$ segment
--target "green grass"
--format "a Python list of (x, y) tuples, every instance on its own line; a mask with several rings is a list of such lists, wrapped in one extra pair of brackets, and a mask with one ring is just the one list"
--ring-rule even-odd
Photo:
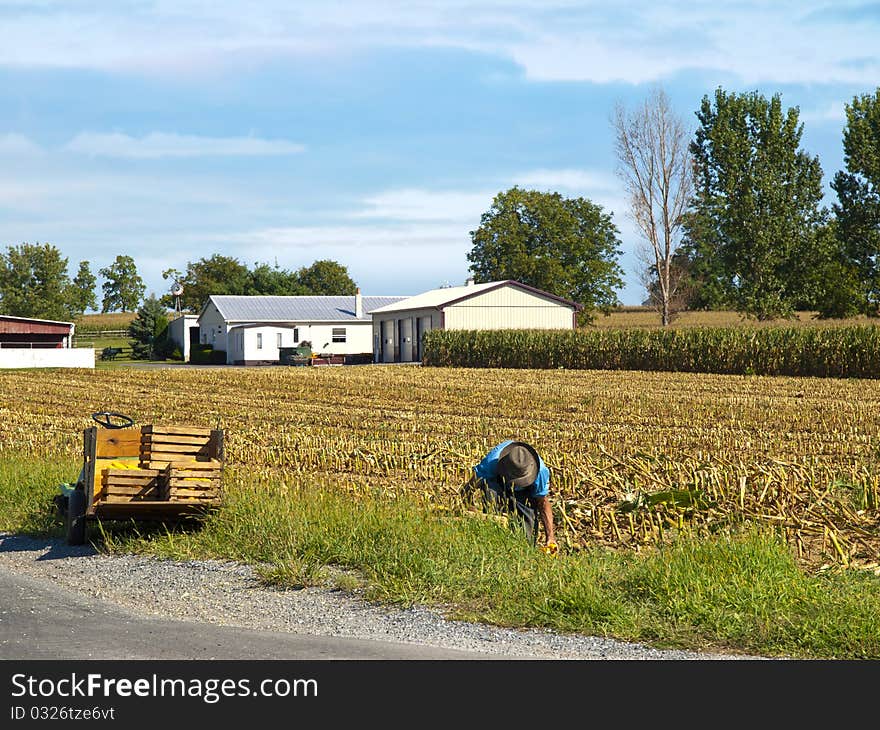
[[(775, 534), (754, 530), (704, 541), (680, 540), (658, 552), (620, 553), (599, 548), (550, 558), (531, 548), (503, 525), (465, 513), (438, 512), (411, 500), (357, 499), (334, 485), (296, 486), (278, 475), (256, 477), (227, 468), (227, 502), (198, 529), (111, 523), (89, 527), (97, 548), (111, 552), (138, 552), (176, 559), (219, 558), (253, 563), (266, 583), (288, 586), (329, 584), (345, 590), (361, 587), (368, 598), (403, 605), (421, 603), (441, 607), (448, 616), (514, 627), (538, 627), (645, 642), (660, 647), (805, 658), (880, 659), (880, 637), (875, 619), (880, 612), (880, 578), (865, 571), (804, 573)], [(76, 463), (28, 461), (0, 457), (0, 529), (59, 535), (47, 506), (59, 482), (69, 480), (78, 468)]]
[(72, 483), (77, 480), (82, 463), (67, 456), (42, 461), (13, 457), (0, 453), (0, 531), (57, 536), (62, 536), (64, 532), (55, 515), (52, 500), (62, 482)]

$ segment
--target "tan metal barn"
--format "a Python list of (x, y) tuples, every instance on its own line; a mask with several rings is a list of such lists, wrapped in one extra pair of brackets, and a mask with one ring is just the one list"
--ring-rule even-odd
[(432, 329), (486, 330), (507, 329), (573, 329), (576, 325), (576, 313), (583, 307), (577, 303), (513, 280), (498, 281), (476, 284), (470, 279), (464, 286), (439, 288), (372, 310), (374, 363), (420, 362), (423, 356), (422, 341), (424, 333)]

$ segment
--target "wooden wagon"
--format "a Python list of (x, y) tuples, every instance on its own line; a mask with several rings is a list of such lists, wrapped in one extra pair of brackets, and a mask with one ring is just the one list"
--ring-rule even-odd
[[(83, 466), (77, 483), (62, 496), (69, 544), (84, 544), (86, 522), (90, 520), (175, 520), (200, 517), (221, 503), (224, 459), (224, 430), (182, 425), (167, 426), (152, 424), (135, 427), (106, 426), (110, 421), (95, 419), (106, 428), (91, 427), (83, 430)], [(103, 412), (95, 415), (107, 417), (107, 412)]]

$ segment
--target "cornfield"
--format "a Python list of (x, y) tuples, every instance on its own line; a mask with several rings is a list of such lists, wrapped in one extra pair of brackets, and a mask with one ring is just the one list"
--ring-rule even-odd
[(853, 325), (836, 327), (776, 327), (768, 328), (726, 327), (655, 329), (503, 330), (486, 331), (434, 330), (424, 334), (425, 365), (448, 367), (546, 368), (667, 371), (676, 372), (834, 377), (880, 378), (880, 327), (873, 325)]
[(616, 371), (419, 368), (376, 365), (338, 368), (282, 367), (245, 369), (0, 371), (0, 456), (81, 457), (83, 429), (93, 424), (89, 414), (101, 410), (121, 411), (141, 423), (201, 425), (226, 429), (226, 462), (240, 474), (278, 472), (290, 483), (344, 488), (354, 499), (414, 495), (435, 507), (440, 515), (461, 515), (477, 509), (476, 497), (461, 492), (472, 468), (493, 445), (508, 437), (528, 441), (538, 449), (551, 471), (551, 491), (560, 543), (569, 551), (597, 545), (624, 550), (654, 549), (678, 534), (709, 535), (756, 524), (779, 529), (805, 566), (876, 567), (880, 556), (880, 385), (879, 381)]

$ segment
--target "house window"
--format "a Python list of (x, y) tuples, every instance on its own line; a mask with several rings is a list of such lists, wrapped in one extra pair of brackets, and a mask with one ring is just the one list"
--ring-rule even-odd
[(280, 348), (282, 347), (282, 333), (278, 331), (277, 336), (277, 347)]
[(262, 333), (257, 333), (257, 349), (262, 349)]
[(300, 341), (298, 328), (294, 328), (293, 333), (293, 340), (294, 344), (298, 343)]
[(346, 343), (346, 328), (332, 328), (332, 339), (331, 337), (333, 343)]

